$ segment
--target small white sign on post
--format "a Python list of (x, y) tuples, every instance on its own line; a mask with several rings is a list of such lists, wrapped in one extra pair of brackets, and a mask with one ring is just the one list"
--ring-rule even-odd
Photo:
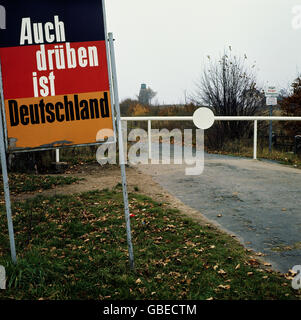
[(265, 94), (266, 98), (266, 105), (268, 106), (272, 106), (277, 105), (278, 101), (277, 102), (277, 98), (279, 94), (279, 93), (276, 87), (274, 86), (268, 86)]
[(269, 106), (273, 106), (277, 105), (278, 101), (277, 102), (277, 97), (269, 96), (267, 96), (266, 99), (266, 105)]

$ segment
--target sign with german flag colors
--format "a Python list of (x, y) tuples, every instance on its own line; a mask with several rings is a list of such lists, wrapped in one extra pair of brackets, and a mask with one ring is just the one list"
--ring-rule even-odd
[(105, 15), (102, 1), (98, 0), (44, 0), (7, 0), (1, 1), (1, 5), (5, 10), (5, 28), (0, 30), (0, 52), (8, 146), (10, 152), (22, 150), (89, 144), (95, 144), (98, 131), (102, 129), (111, 129), (113, 135), (113, 121), (107, 57), (106, 40)]

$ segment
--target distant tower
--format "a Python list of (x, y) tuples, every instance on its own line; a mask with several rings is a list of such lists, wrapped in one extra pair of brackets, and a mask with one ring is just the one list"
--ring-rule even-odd
[(139, 94), (138, 99), (141, 104), (148, 105), (149, 103), (149, 96), (147, 88), (147, 85), (145, 84), (141, 84), (141, 86)]

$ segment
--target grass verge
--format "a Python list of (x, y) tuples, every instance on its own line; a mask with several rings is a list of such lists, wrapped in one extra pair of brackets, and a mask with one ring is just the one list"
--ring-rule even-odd
[(66, 162), (72, 165), (80, 165), (93, 163), (97, 163), (96, 157), (96, 153), (98, 146), (89, 146), (91, 147), (70, 148), (62, 149), (60, 153), (60, 161)]
[[(12, 173), (9, 174), (10, 190), (12, 194), (16, 194), (35, 191), (39, 190), (43, 190), (50, 189), (56, 186), (67, 185), (77, 182), (82, 179), (76, 177), (66, 176), (60, 176), (40, 175), (24, 174)], [(3, 182), (1, 178), (0, 186), (1, 194), (3, 194)]]
[[(273, 160), (285, 165), (289, 165), (301, 169), (301, 158), (297, 155), (294, 154), (290, 152), (288, 152), (273, 150), (270, 154), (268, 148), (265, 148), (263, 149), (258, 150), (257, 157), (258, 159), (262, 159)], [(253, 158), (253, 149), (251, 148), (246, 148), (246, 147), (239, 151), (228, 150), (216, 151), (208, 150), (208, 153), (221, 154), (233, 156), (246, 157)]]
[(1, 208), (0, 225), (3, 231), (0, 235), (0, 265), (6, 266), (7, 276), (7, 289), (0, 291), (0, 299), (198, 299), (299, 299), (298, 292), (291, 289), (290, 281), (270, 270), (265, 270), (247, 250), (231, 237), (220, 232), (209, 225), (201, 226), (189, 219), (181, 217), (178, 212), (139, 194), (130, 194), (130, 207), (136, 267), (134, 272), (129, 271), (128, 265), (126, 235), (124, 219), (122, 193), (118, 187), (114, 190), (94, 191), (77, 195), (59, 196), (46, 198), (40, 196), (14, 205), (14, 222), (18, 255), (18, 263), (15, 267), (10, 261), (9, 246), (4, 207)]

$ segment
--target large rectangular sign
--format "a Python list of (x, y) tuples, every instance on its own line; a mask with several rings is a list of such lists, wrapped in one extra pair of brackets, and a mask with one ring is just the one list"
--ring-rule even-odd
[(113, 129), (113, 122), (110, 91), (106, 43), (105, 16), (101, 0), (25, 0), (1, 0), (2, 12), (5, 12), (5, 28), (0, 30), (0, 55), (2, 72), (6, 122), (9, 151), (42, 148), (52, 148), (65, 145), (79, 145), (96, 143), (97, 132), (102, 129)]

